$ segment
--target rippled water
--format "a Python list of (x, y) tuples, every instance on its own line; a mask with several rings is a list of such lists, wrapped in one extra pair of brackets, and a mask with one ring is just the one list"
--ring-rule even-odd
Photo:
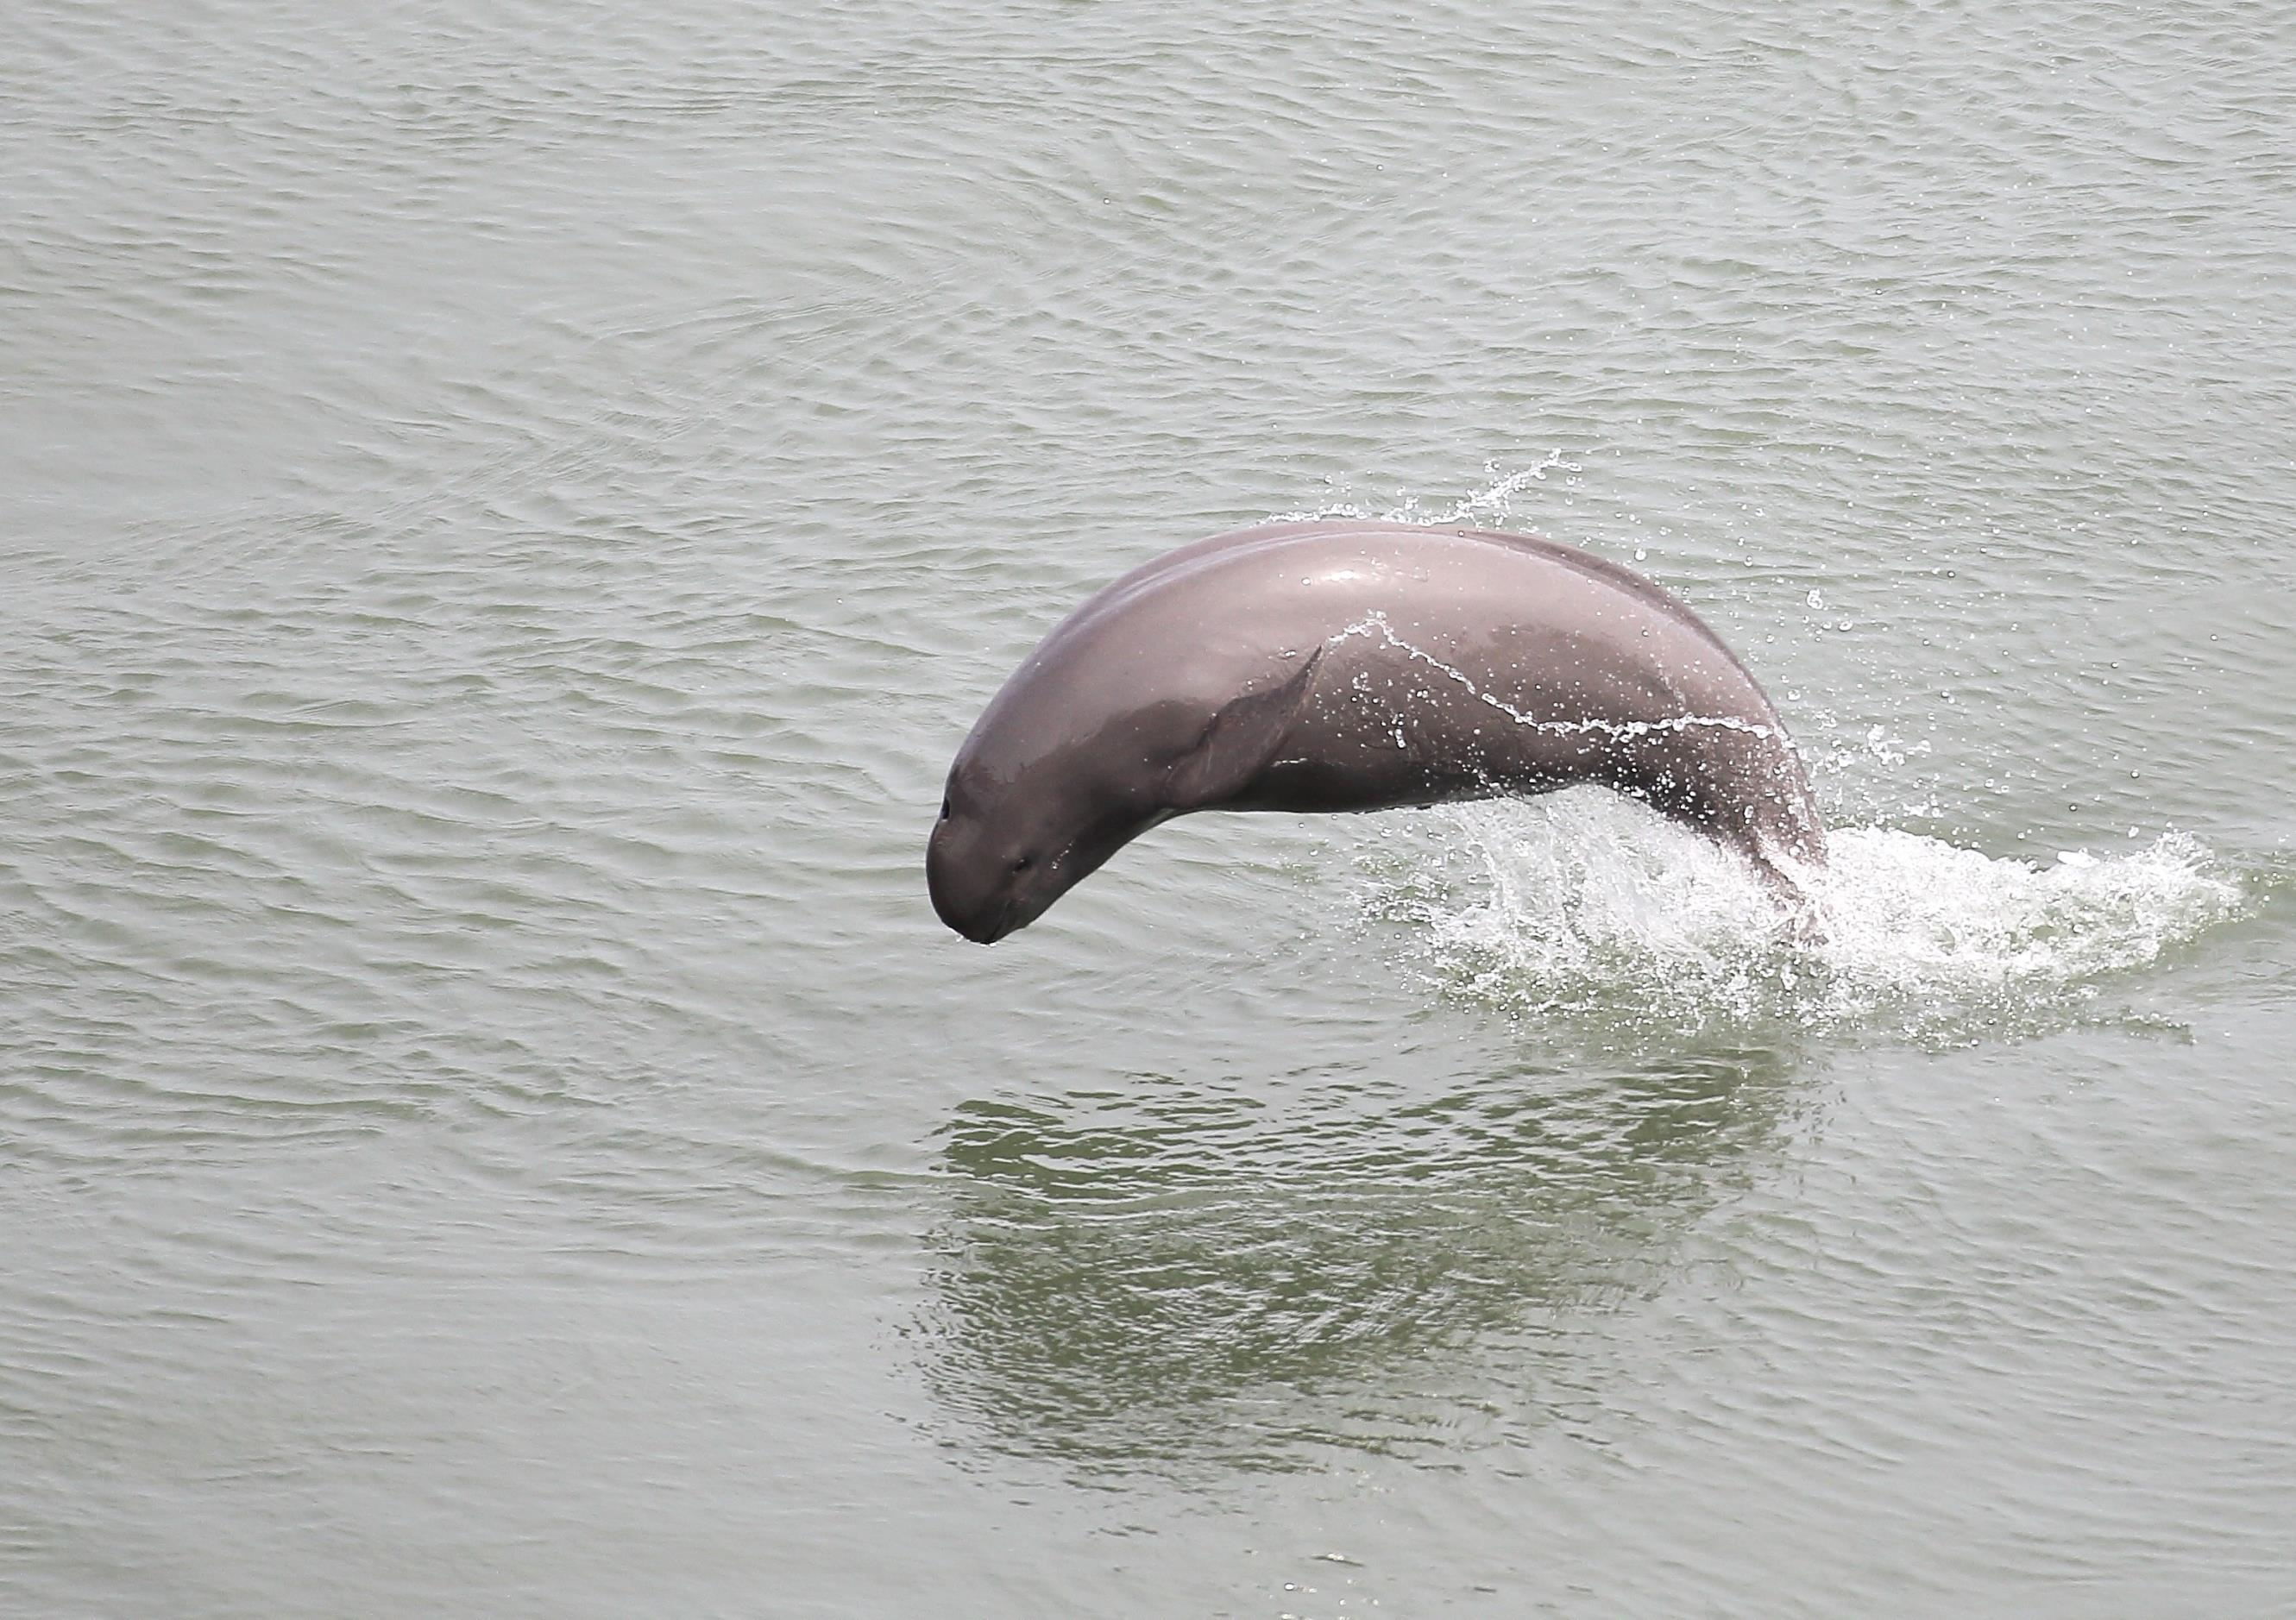
[[(1169, 3), (301, 8), (242, 0), (179, 12), (27, 1), (0, 64), (0, 1607), (29, 1614), (2266, 1613), (2296, 1594), (2296, 1133), (2290, 1129), (2296, 365), (2296, 13), (2250, 4), (2136, 15), (2067, 4), (1546, 7), (1346, 0), (1308, 15)], [(920, 864), (942, 771), (979, 705), (1065, 606), (1160, 548), (1273, 514), (1349, 511), (1534, 528), (1640, 565), (1691, 600), (1759, 672), (1803, 743), (1837, 832), (1821, 937), (1780, 941), (1727, 861), (1602, 796), (1360, 819), (1198, 818), (1159, 830), (1025, 933), (983, 952), (934, 922)]]

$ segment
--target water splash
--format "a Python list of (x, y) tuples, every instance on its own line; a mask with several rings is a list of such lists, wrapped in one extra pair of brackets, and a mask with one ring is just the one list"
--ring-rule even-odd
[(2243, 908), (2244, 896), (2195, 839), (2173, 832), (2123, 855), (2066, 851), (2050, 863), (1996, 857), (1883, 826), (1833, 829), (1831, 868), (1812, 882), (1823, 936), (1789, 938), (1758, 880), (1742, 862), (1690, 832), (1607, 794), (1571, 792), (1533, 803), (1491, 803), (1431, 812), (1417, 827), (1382, 839), (1365, 858), (1366, 918), (1407, 929), (1413, 965), (1440, 990), (1524, 1018), (1562, 1019), (1624, 1032), (1762, 1023), (1818, 1029), (1870, 1028), (1924, 1040), (2048, 1026), (2075, 1016), (2101, 987)]
[(1759, 739), (1775, 735), (1774, 728), (1732, 716), (1685, 715), (1653, 721), (1614, 722), (1589, 716), (1575, 719), (1539, 718), (1516, 708), (1487, 690), (1472, 676), (1397, 634), (1384, 612), (1374, 611), (1327, 638), (1325, 645), (1335, 645), (1358, 636), (1377, 637), (1388, 646), (1442, 675), (1478, 700), (1524, 729), (1558, 735), (1603, 735), (1626, 740), (1702, 727), (1734, 731)]
[(1283, 522), (1339, 519), (1439, 526), (1467, 524), (1485, 528), (1501, 527), (1511, 514), (1513, 497), (1547, 479), (1550, 472), (1577, 473), (1583, 469), (1557, 447), (1534, 465), (1503, 473), (1497, 462), (1486, 462), (1483, 471), (1489, 483), (1446, 504), (1429, 506), (1411, 494), (1394, 504), (1377, 508), (1349, 501), (1334, 501), (1315, 508), (1270, 513), (1267, 521)]

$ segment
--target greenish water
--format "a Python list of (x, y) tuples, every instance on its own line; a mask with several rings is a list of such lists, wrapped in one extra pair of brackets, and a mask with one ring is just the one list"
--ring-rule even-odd
[[(2296, 12), (2227, 4), (2158, 19), (2062, 4), (1226, 9), (1182, 4), (406, 6), (330, 13), (258, 0), (159, 14), (29, 0), (0, 69), (0, 1608), (32, 1615), (2268, 1614), (2296, 1605), (2296, 1131), (2291, 1131), (2296, 421)], [(1002, 677), (1070, 604), (1159, 549), (1273, 514), (1351, 511), (1534, 528), (1642, 567), (1692, 601), (1760, 674), (1810, 757), (1838, 848), (1824, 945), (1770, 945), (1744, 877), (1687, 839), (1601, 796), (1365, 819), (1196, 818), (1157, 830), (1023, 934), (985, 952), (940, 929), (922, 893), (922, 847), (951, 752)]]

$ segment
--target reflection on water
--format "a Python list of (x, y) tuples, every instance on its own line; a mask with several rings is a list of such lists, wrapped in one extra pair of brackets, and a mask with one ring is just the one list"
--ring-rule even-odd
[(1581, 1332), (1674, 1273), (1679, 1238), (1736, 1184), (1744, 1164), (1775, 1136), (1794, 1099), (1786, 1051), (1685, 1051), (1604, 1074), (1527, 1067), (1427, 1097), (1370, 1096), (1360, 1080), (1307, 1077), (1281, 1097), (1140, 1076), (1126, 1090), (967, 1102), (945, 1128), (942, 1164), (953, 1184), (929, 1311), (930, 1379), (941, 1401), (1001, 1449), (1049, 1456), (1097, 1475), (1213, 1461), (1269, 1468), (1300, 1467), (1319, 1445), (1409, 1452), (1514, 1414), (1531, 1423), (1562, 1419), (1602, 1399), (1577, 1351)]

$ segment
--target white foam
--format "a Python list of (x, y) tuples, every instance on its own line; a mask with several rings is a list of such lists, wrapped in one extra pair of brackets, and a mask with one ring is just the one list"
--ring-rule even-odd
[(1537, 801), (1461, 806), (1392, 822), (1365, 860), (1367, 915), (1405, 928), (1408, 958), (1439, 987), (1520, 1014), (1686, 1027), (1753, 1020), (1813, 1027), (1873, 1027), (1931, 1035), (2066, 1017), (2112, 978), (2157, 961), (2166, 950), (2243, 908), (2243, 894), (2194, 839), (2174, 832), (2123, 853), (2067, 851), (2046, 862), (1996, 857), (1889, 827), (1835, 827), (1830, 865), (1811, 885), (1821, 925), (1816, 937), (1792, 937), (1754, 875), (1733, 855), (1614, 796), (1587, 790)]

